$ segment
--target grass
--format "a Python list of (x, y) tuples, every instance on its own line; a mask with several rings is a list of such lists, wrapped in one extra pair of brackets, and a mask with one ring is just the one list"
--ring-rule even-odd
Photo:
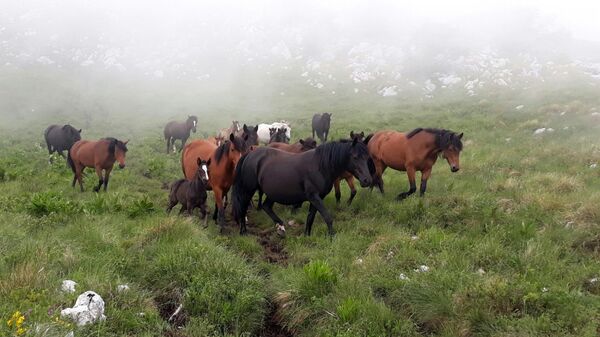
[[(600, 169), (589, 166), (600, 161), (600, 121), (587, 113), (600, 102), (594, 91), (545, 89), (527, 96), (514, 92), (491, 93), (485, 99), (445, 97), (425, 102), (409, 98), (377, 98), (376, 103), (351, 96), (333, 99), (320, 95), (298, 100), (289, 87), (284, 98), (274, 94), (263, 101), (240, 96), (226, 102), (231, 111), (249, 111), (241, 120), (248, 123), (285, 118), (292, 123), (294, 139), (309, 134), (311, 112), (326, 109), (333, 112), (332, 138), (345, 137), (350, 130), (370, 132), (384, 128), (407, 130), (419, 126), (443, 127), (466, 133), (460, 173), (452, 174), (442, 158), (435, 165), (426, 197), (395, 201), (394, 196), (408, 187), (405, 174), (388, 170), (385, 175), (386, 195), (360, 190), (352, 206), (336, 206), (332, 194), (325, 201), (335, 215), (336, 238), (329, 240), (322, 218), (317, 217), (311, 238), (302, 236), (303, 226), (290, 226), (285, 240), (272, 235), (239, 237), (235, 227), (222, 236), (212, 222), (204, 229), (198, 219), (165, 214), (168, 192), (164, 185), (181, 177), (179, 155), (166, 155), (160, 130), (166, 119), (153, 114), (143, 120), (120, 112), (118, 106), (105, 118), (93, 118), (83, 132), (84, 139), (110, 135), (130, 139), (126, 170), (114, 170), (107, 193), (90, 191), (97, 180), (93, 172), (86, 173), (84, 194), (70, 187), (71, 172), (59, 157), (49, 166), (40, 134), (46, 125), (57, 121), (49, 117), (23, 119), (10, 129), (1, 126), (0, 155), (0, 319), (0, 336), (15, 333), (5, 324), (17, 310), (25, 315), (24, 325), (32, 336), (36, 328), (48, 328), (48, 335), (62, 336), (76, 328), (59, 318), (60, 309), (73, 305), (77, 295), (86, 290), (96, 290), (105, 300), (107, 321), (78, 329), (75, 335), (128, 336), (265, 336), (273, 319), (296, 336), (597, 336), (600, 329), (600, 283), (590, 281), (600, 276)], [(215, 110), (216, 119), (199, 112), (199, 137), (228, 124), (232, 113), (224, 108)], [(260, 232), (274, 227), (265, 213), (250, 212), (250, 225)], [(265, 258), (265, 242), (278, 245), (286, 256), (277, 264)], [(306, 209), (293, 214), (287, 207), (275, 207), (282, 218), (304, 224)], [(76, 294), (65, 294), (59, 290), (64, 278), (78, 282)], [(84, 123), (83, 114), (75, 113), (67, 118), (77, 125)], [(551, 126), (556, 131), (534, 136), (534, 129)], [(168, 323), (168, 318), (181, 303), (183, 310)], [(118, 284), (129, 284), (130, 291), (117, 292)], [(416, 272), (423, 264), (429, 267), (428, 272)], [(266, 100), (271, 105), (264, 111), (259, 110)], [(343, 199), (350, 191), (342, 186)], [(521, 103), (525, 109), (514, 110)]]

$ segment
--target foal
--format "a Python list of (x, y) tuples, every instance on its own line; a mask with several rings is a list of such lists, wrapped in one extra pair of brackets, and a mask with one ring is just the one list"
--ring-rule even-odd
[(169, 198), (169, 204), (166, 210), (168, 214), (173, 207), (180, 203), (182, 206), (179, 213), (180, 214), (187, 210), (188, 215), (192, 216), (194, 208), (200, 208), (200, 219), (207, 219), (206, 215), (207, 213), (206, 206), (207, 194), (206, 190), (209, 180), (209, 172), (208, 168), (212, 159), (207, 161), (197, 158), (198, 169), (192, 180), (181, 179), (174, 182), (171, 188)]

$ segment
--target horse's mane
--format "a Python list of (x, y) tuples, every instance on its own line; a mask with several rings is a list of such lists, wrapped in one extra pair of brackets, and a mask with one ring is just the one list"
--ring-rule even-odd
[(409, 132), (406, 136), (408, 140), (420, 132), (424, 131), (435, 135), (435, 142), (436, 146), (440, 149), (446, 149), (450, 146), (454, 146), (458, 151), (461, 151), (463, 147), (462, 141), (456, 133), (450, 130), (445, 129), (429, 128), (417, 128)]
[[(232, 141), (228, 140), (224, 142), (215, 150), (215, 159), (217, 164), (219, 163), (222, 158), (230, 149), (231, 145), (231, 142)], [(245, 142), (239, 137), (234, 137), (234, 145), (236, 149), (240, 149), (240, 152), (244, 152), (245, 146)]]
[(126, 146), (123, 142), (112, 137), (105, 137), (107, 138), (103, 138), (103, 140), (109, 141), (109, 149), (108, 147), (109, 153), (114, 154), (116, 146), (124, 152), (127, 152), (128, 150)]
[[(337, 173), (345, 167), (349, 159), (349, 153), (353, 145), (353, 140), (341, 140), (340, 141), (332, 142), (323, 144), (317, 147), (315, 151), (319, 159), (319, 169), (323, 172), (328, 172)], [(362, 142), (358, 142), (354, 145), (357, 150), (359, 155), (368, 155), (368, 149)]]

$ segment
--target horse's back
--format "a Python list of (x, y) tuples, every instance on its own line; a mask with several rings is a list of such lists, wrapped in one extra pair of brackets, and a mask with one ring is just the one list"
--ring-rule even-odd
[(208, 160), (212, 155), (217, 148), (217, 145), (207, 140), (196, 140), (187, 144), (184, 148), (182, 152), (182, 169), (186, 179), (192, 179), (196, 171), (198, 166), (197, 162), (197, 158), (201, 158), (203, 160)]
[(391, 130), (383, 130), (375, 133), (367, 145), (369, 152), (373, 158), (383, 161), (386, 165), (402, 169), (403, 167), (408, 147), (407, 139), (405, 133)]

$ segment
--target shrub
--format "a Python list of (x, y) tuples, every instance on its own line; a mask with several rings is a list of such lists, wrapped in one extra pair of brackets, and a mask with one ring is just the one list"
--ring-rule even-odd
[(139, 199), (134, 201), (132, 205), (128, 209), (128, 215), (133, 218), (141, 216), (146, 214), (153, 213), (156, 209), (153, 202), (146, 195)]
[(35, 216), (41, 216), (48, 215), (52, 213), (65, 213), (69, 214), (78, 211), (78, 205), (71, 201), (66, 199), (60, 194), (56, 192), (41, 192), (37, 193), (34, 193), (26, 207), (28, 213)]
[(300, 292), (305, 298), (322, 297), (330, 292), (337, 281), (337, 276), (326, 261), (316, 260), (304, 266), (302, 279), (299, 288)]

